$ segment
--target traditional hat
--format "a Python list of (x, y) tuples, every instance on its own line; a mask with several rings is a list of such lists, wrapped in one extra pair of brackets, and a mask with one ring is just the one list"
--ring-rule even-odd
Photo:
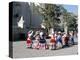
[(60, 30), (58, 33), (61, 34)]

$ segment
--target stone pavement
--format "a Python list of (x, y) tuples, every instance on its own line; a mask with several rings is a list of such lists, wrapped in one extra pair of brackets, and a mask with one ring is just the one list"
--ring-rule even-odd
[(64, 48), (57, 50), (44, 50), (30, 49), (26, 48), (26, 41), (15, 41), (17, 42), (13, 42), (13, 58), (21, 58), (34, 57), (38, 57), (51, 56), (56, 56), (60, 55), (58, 56), (63, 55), (73, 55), (78, 54), (78, 45), (74, 45), (70, 47)]

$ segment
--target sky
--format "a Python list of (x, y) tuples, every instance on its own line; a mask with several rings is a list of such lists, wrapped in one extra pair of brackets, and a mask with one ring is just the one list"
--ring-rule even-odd
[[(78, 15), (78, 6), (76, 5), (61, 5), (66, 9), (67, 9), (68, 12), (71, 12), (77, 15)], [(39, 3), (35, 3), (35, 5), (39, 5)]]
[(78, 6), (76, 5), (63, 5), (64, 8), (67, 9), (68, 12), (71, 12), (77, 15), (78, 15)]

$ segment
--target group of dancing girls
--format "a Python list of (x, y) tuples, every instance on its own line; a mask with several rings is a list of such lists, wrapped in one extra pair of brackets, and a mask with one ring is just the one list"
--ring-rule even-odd
[(33, 39), (32, 41), (31, 37), (33, 33), (33, 31), (29, 31), (31, 32), (28, 32), (28, 38), (26, 40), (27, 48), (40, 49), (48, 49), (55, 50), (61, 48), (67, 47), (71, 45), (74, 45), (74, 42), (73, 33), (70, 32), (69, 34), (62, 33), (60, 32), (56, 33), (52, 33), (50, 37), (49, 42), (45, 41), (47, 40), (45, 35), (43, 31), (37, 31), (33, 37), (35, 37), (34, 41)]

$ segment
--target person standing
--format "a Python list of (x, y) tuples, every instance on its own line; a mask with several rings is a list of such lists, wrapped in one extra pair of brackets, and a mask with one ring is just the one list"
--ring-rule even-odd
[(69, 39), (71, 43), (71, 45), (72, 45), (76, 44), (74, 42), (74, 36), (73, 32), (68, 33), (70, 34), (70, 38)]
[(43, 31), (41, 31), (40, 34), (40, 42), (39, 40), (40, 45), (40, 49), (46, 49), (46, 42), (45, 35)]
[(70, 45), (68, 43), (69, 39), (69, 35), (67, 34), (63, 34), (62, 39), (63, 47), (68, 47)]
[(55, 51), (56, 47), (56, 42), (55, 37), (56, 39), (55, 34), (52, 34), (51, 36), (49, 49), (53, 50), (54, 49)]
[(37, 49), (39, 49), (39, 45), (40, 35), (38, 33), (35, 37), (35, 39), (32, 45), (32, 48)]
[(63, 44), (62, 43), (62, 39), (61, 32), (58, 32), (58, 34), (56, 40), (56, 47), (57, 49), (62, 48)]
[(32, 48), (32, 41), (29, 35), (26, 41), (27, 47), (28, 48)]

